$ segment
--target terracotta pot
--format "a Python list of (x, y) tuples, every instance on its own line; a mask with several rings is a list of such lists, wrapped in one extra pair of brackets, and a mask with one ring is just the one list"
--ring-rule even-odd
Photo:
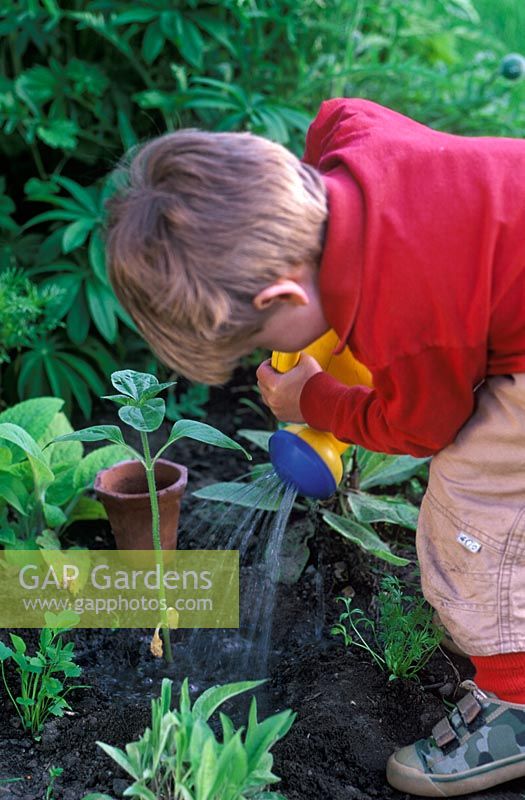
[[(131, 460), (119, 463), (98, 473), (94, 485), (97, 496), (104, 506), (119, 550), (153, 549), (152, 534), (151, 507), (145, 470), (140, 462)], [(160, 535), (162, 548), (168, 550), (176, 549), (181, 498), (187, 486), (187, 468), (170, 460), (159, 459), (155, 466), (155, 475), (160, 515)]]

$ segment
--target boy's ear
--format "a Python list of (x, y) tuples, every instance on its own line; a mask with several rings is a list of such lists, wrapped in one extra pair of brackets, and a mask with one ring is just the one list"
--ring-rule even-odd
[(279, 278), (277, 281), (261, 290), (253, 299), (252, 303), (257, 310), (265, 310), (276, 301), (282, 301), (290, 303), (294, 305), (309, 305), (309, 298), (307, 293), (301, 284), (296, 281), (285, 278)]

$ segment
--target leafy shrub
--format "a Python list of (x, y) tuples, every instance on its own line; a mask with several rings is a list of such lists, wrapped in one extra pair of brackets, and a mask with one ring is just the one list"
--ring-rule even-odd
[[(75, 685), (66, 687), (65, 683), (71, 678), (78, 677), (82, 670), (74, 661), (74, 642), (64, 644), (61, 634), (69, 630), (71, 626), (66, 626), (57, 615), (48, 614), (46, 620), (51, 625), (41, 631), (38, 650), (34, 656), (27, 655), (27, 646), (22, 638), (14, 634), (10, 634), (11, 648), (0, 641), (0, 673), (8, 695), (25, 729), (30, 731), (35, 739), (39, 739), (45, 723), (50, 716), (63, 716), (65, 710), (71, 710), (65, 696), (75, 688), (88, 688)], [(10, 660), (14, 661), (20, 680), (19, 695), (15, 698), (6, 676), (4, 664)], [(59, 680), (58, 675), (64, 676)]]
[(44, 397), (21, 402), (0, 414), (0, 544), (9, 549), (60, 548), (60, 534), (74, 521), (107, 517), (100, 502), (85, 496), (87, 489), (91, 488), (98, 471), (126, 458), (126, 449), (117, 445), (100, 448), (84, 456), (81, 442), (50, 444), (55, 437), (69, 433), (73, 430), (67, 418), (62, 412), (63, 401), (58, 398)]
[[(439, 645), (443, 633), (432, 621), (433, 611), (423, 598), (405, 594), (399, 579), (393, 576), (386, 576), (381, 583), (381, 589), (378, 599), (378, 618), (377, 623), (366, 615), (361, 609), (351, 609), (351, 599), (344, 597), (338, 599), (345, 604), (345, 610), (340, 616), (339, 621), (332, 629), (331, 634), (343, 636), (345, 645), (358, 647), (368, 652), (374, 661), (382, 670), (387, 672), (390, 680), (397, 678), (416, 678)], [(368, 633), (371, 643), (365, 638)]]
[(0, 275), (0, 364), (10, 361), (12, 351), (18, 352), (23, 348), (29, 348), (57, 326), (60, 313), (58, 303), (64, 298), (58, 287), (39, 287), (32, 283), (20, 269), (6, 268)]
[[(245, 682), (213, 687), (202, 693), (192, 706), (190, 698), (187, 679), (182, 683), (178, 709), (172, 709), (172, 681), (164, 678), (160, 698), (152, 701), (151, 725), (138, 741), (126, 745), (125, 751), (101, 742), (96, 742), (112, 759), (132, 777), (133, 782), (124, 793), (146, 800), (242, 800), (286, 800), (282, 795), (264, 789), (280, 780), (272, 771), (273, 757), (269, 751), (277, 741), (286, 735), (293, 723), (295, 714), (287, 710), (258, 722), (256, 699), (252, 699), (247, 727), (236, 730), (230, 718), (220, 712), (222, 734), (220, 740), (207, 720), (225, 702), (235, 696), (258, 687), (263, 681)], [(107, 795), (92, 792), (82, 800), (112, 800)]]

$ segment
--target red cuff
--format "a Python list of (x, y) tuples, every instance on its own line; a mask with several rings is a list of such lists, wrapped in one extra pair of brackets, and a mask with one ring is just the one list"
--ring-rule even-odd
[(475, 681), (480, 689), (492, 692), (500, 699), (512, 703), (525, 704), (525, 652), (520, 652), (489, 656), (470, 656), (471, 660), (476, 668)]
[[(316, 430), (335, 432), (335, 426), (339, 415), (338, 410), (343, 405), (350, 404), (352, 394), (371, 391), (366, 387), (362, 386), (348, 387), (325, 372), (319, 372), (311, 377), (303, 387), (300, 398), (300, 409), (306, 423)], [(337, 435), (339, 439), (346, 441), (346, 437), (340, 431)]]

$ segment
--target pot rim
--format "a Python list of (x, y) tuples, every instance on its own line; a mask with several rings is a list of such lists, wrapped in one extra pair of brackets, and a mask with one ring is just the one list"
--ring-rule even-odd
[[(115, 464), (98, 472), (94, 482), (94, 490), (100, 495), (105, 497), (125, 500), (133, 498), (138, 499), (149, 499), (149, 492), (133, 493), (128, 493), (108, 490), (101, 485), (103, 475), (125, 465), (139, 465), (141, 469), (145, 469), (138, 459), (126, 459)], [(172, 461), (168, 459), (159, 458), (156, 463), (176, 468), (179, 472), (179, 476), (177, 480), (161, 489), (157, 489), (157, 497), (161, 498), (166, 495), (171, 494), (177, 491), (182, 494), (187, 486), (188, 474), (188, 470), (186, 466)]]

